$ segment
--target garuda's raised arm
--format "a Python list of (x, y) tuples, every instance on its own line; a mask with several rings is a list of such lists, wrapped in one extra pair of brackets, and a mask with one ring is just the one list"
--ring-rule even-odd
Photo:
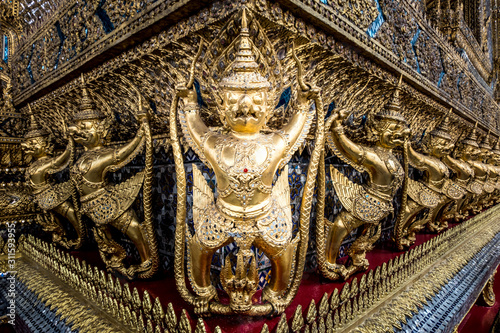
[(332, 115), (333, 119), (331, 120), (332, 124), (330, 130), (331, 138), (335, 146), (344, 157), (354, 164), (358, 165), (364, 163), (366, 156), (366, 151), (361, 145), (357, 144), (350, 140), (344, 132), (342, 121), (346, 116), (346, 110), (342, 109), (336, 109), (334, 114)]
[(177, 87), (177, 95), (182, 98), (184, 105), (180, 115), (181, 127), (184, 135), (190, 145), (198, 154), (199, 157), (204, 155), (200, 153), (203, 152), (206, 135), (209, 131), (209, 129), (201, 118), (199, 112), (199, 107), (197, 99), (197, 94), (195, 88), (189, 89), (184, 86)]
[(66, 168), (70, 162), (72, 158), (74, 151), (74, 146), (75, 146), (73, 138), (69, 137), (68, 139), (68, 143), (64, 152), (58, 156), (53, 158), (50, 164), (49, 171), (49, 173), (53, 173), (58, 172)]

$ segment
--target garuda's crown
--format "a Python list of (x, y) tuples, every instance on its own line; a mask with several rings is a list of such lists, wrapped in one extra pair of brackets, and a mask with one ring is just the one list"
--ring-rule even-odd
[(397, 86), (391, 99), (387, 105), (379, 112), (375, 116), (375, 118), (381, 120), (386, 119), (390, 119), (405, 123), (406, 123), (404, 116), (400, 113), (401, 105), (399, 97), (399, 93), (401, 89), (402, 79), (402, 75), (401, 75)]
[(249, 37), (249, 32), (246, 14), (246, 9), (243, 9), (240, 38), (235, 60), (232, 66), (232, 73), (228, 76), (222, 79), (219, 85), (222, 88), (234, 90), (254, 90), (266, 88), (270, 88), (270, 82), (258, 72), (258, 65), (255, 60), (255, 56), (252, 50), (252, 42)]
[(469, 135), (466, 139), (462, 140), (462, 144), (466, 144), (477, 148), (480, 146), (477, 143), (477, 136), (476, 134), (478, 122), (476, 121), (475, 125), (473, 129)]
[(451, 107), (450, 109), (444, 118), (439, 125), (434, 128), (430, 133), (430, 135), (437, 137), (438, 137), (451, 141), (451, 137), (449, 133), (450, 129), (449, 128), (450, 121), (449, 119), (449, 115), (452, 111)]
[(487, 135), (484, 137), (482, 141), (479, 145), (479, 147), (484, 149), (491, 150), (492, 148), (490, 144), (489, 139), (490, 131), (488, 131)]
[(495, 146), (493, 147), (492, 152), (493, 153), (497, 155), (500, 155), (500, 136), (496, 142)]
[(28, 104), (30, 120), (30, 126), (29, 131), (25, 134), (25, 139), (28, 139), (36, 137), (41, 137), (46, 136), (50, 134), (47, 130), (38, 124), (36, 120), (29, 104)]
[(79, 109), (74, 115), (74, 120), (102, 119), (106, 117), (102, 112), (98, 110), (95, 104), (86, 87), (84, 79), (83, 74), (81, 75), (82, 85), (82, 97)]

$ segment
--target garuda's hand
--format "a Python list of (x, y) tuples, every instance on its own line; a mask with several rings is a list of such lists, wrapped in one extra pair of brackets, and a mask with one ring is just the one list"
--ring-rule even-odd
[(304, 104), (308, 103), (309, 100), (316, 99), (319, 97), (320, 89), (317, 87), (308, 85), (310, 87), (308, 90), (304, 90), (300, 89), (298, 93), (297, 100), (298, 104)]
[(146, 108), (143, 107), (143, 99), (141, 95), (139, 95), (139, 108), (138, 112), (135, 116), (138, 122), (142, 123), (146, 123), (148, 122), (150, 117), (149, 113)]
[(191, 89), (186, 87), (186, 86), (181, 84), (181, 85), (176, 86), (177, 96), (183, 98), (187, 103), (192, 104), (197, 104), (197, 94), (194, 85)]

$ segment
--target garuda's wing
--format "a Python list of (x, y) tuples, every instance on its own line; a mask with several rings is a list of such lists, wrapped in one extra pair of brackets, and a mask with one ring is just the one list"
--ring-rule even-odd
[[(196, 165), (192, 164), (193, 176), (193, 220), (195, 231), (199, 241), (205, 246), (212, 248), (219, 248), (228, 238), (227, 230), (231, 227), (232, 221), (225, 218), (219, 211), (215, 204), (214, 197), (212, 190), (207, 183), (206, 179)], [(188, 238), (192, 237), (188, 234)]]
[(451, 180), (450, 179), (446, 179), (444, 184), (442, 188), (442, 193), (444, 194), (448, 197), (455, 200), (461, 199), (466, 192), (466, 190)]
[(87, 214), (96, 224), (103, 225), (112, 222), (123, 214), (133, 203), (137, 197), (143, 183), (144, 177), (144, 172), (141, 171), (122, 183), (116, 184), (111, 184), (105, 187), (105, 191), (99, 192), (95, 192), (94, 198), (92, 194), (81, 198), (82, 207), (81, 208), (82, 212)]
[(196, 165), (192, 164), (193, 180), (193, 220), (196, 226), (199, 222), (203, 212), (206, 208), (213, 205), (214, 201), (214, 196), (212, 190), (207, 183), (206, 179)]
[(425, 185), (417, 181), (411, 180), (413, 179), (408, 179), (408, 196), (420, 205), (430, 208), (433, 208), (437, 206), (441, 200), (441, 194), (431, 189)]
[(142, 186), (144, 179), (144, 170), (136, 174), (128, 180), (113, 186), (113, 191), (121, 203), (121, 207), (123, 211), (124, 211), (130, 207), (137, 197)]
[(360, 185), (352, 182), (335, 168), (330, 164), (330, 171), (332, 183), (336, 193), (344, 208), (359, 219), (368, 223), (375, 223), (379, 221), (391, 212), (392, 212), (392, 205), (375, 197), (370, 194)]
[(275, 184), (273, 188), (273, 192), (272, 193), (273, 197), (277, 200), (279, 206), (283, 211), (286, 215), (287, 221), (292, 221), (290, 202), (290, 189), (288, 179), (288, 165), (286, 165), (282, 171)]

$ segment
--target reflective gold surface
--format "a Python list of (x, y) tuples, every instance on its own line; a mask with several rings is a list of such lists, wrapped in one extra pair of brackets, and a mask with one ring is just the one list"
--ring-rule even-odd
[(440, 232), (447, 228), (447, 223), (439, 220), (445, 206), (461, 198), (465, 193), (459, 186), (449, 179), (450, 173), (448, 167), (442, 160), (447, 157), (453, 146), (449, 132), (449, 114), (447, 114), (440, 125), (430, 132), (428, 136), (424, 139), (422, 153), (418, 152), (409, 145), (408, 152), (408, 161), (410, 165), (424, 173), (423, 181), (415, 181), (409, 178), (406, 205), (400, 208), (405, 212), (402, 218), (397, 220), (394, 230), (395, 239), (398, 249), (401, 250), (414, 244), (416, 239), (415, 234), (427, 225), (431, 231)]
[[(315, 113), (310, 109), (310, 101), (314, 100), (317, 109), (322, 109), (318, 89), (302, 81), (303, 69), (294, 52), (298, 68), (297, 78), (299, 89), (295, 103), (295, 112), (281, 130), (274, 131), (266, 127), (266, 123), (275, 108), (270, 82), (260, 73), (247, 26), (247, 9), (242, 9), (240, 34), (236, 42), (236, 54), (231, 73), (219, 82), (221, 102), (218, 110), (212, 110), (219, 114), (223, 128), (208, 128), (200, 116), (198, 101), (193, 85), (196, 61), (203, 47), (203, 42), (192, 66), (189, 81), (177, 87), (177, 96), (180, 100), (179, 117), (183, 134), (190, 145), (204, 163), (214, 170), (217, 183), (217, 200), (200, 171), (193, 164), (193, 215), (195, 234), (186, 236), (188, 260), (187, 269), (190, 285), (195, 295), (189, 295), (185, 288), (182, 264), (176, 266), (178, 288), (185, 299), (194, 305), (196, 314), (206, 314), (212, 312), (225, 314), (234, 313), (257, 315), (282, 313), (295, 294), (302, 272), (307, 244), (310, 203), (315, 180), (316, 167), (323, 136), (321, 123), (317, 122), (316, 143), (308, 173), (308, 183), (304, 192), (299, 234), (292, 238), (292, 226), (287, 162), (308, 133)], [(229, 305), (218, 303), (216, 290), (212, 284), (210, 270), (213, 255), (219, 248), (234, 242), (238, 248), (236, 274), (232, 273), (230, 257), (226, 257), (226, 264), (221, 273), (221, 283), (230, 298)], [(254, 304), (252, 297), (257, 289), (256, 259), (251, 249), (252, 245), (264, 252), (271, 262), (271, 280), (262, 292), (262, 304)], [(181, 261), (184, 246), (183, 237), (185, 206), (179, 208), (181, 200), (178, 204), (176, 239), (182, 240), (176, 244), (176, 260)], [(177, 142), (176, 129), (170, 128), (175, 155)], [(273, 186), (273, 179), (278, 169), (281, 174)], [(170, 113), (175, 115), (177, 103), (174, 103)], [(177, 123), (171, 115), (171, 124)], [(178, 177), (178, 192), (181, 183)], [(176, 166), (182, 161), (177, 158)]]
[[(370, 182), (364, 186), (353, 183), (331, 166), (331, 176), (334, 188), (344, 209), (333, 222), (326, 221), (326, 225), (317, 222), (317, 241), (318, 263), (322, 274), (326, 277), (333, 280), (349, 278), (352, 274), (359, 270), (367, 270), (369, 261), (365, 258), (365, 253), (372, 249), (375, 242), (380, 236), (380, 220), (393, 211), (392, 200), (398, 189), (402, 184), (405, 177), (405, 171), (391, 151), (396, 147), (406, 144), (409, 133), (404, 117), (399, 113), (401, 107), (399, 97), (400, 86), (402, 81), (402, 76), (392, 97), (383, 110), (373, 116), (369, 124), (372, 135), (376, 140), (375, 146), (367, 146), (358, 144), (350, 140), (344, 132), (342, 122), (348, 115), (348, 104), (343, 108), (337, 108), (333, 116), (327, 121), (328, 135), (328, 143), (335, 154), (351, 165), (355, 165), (357, 169), (368, 172)], [(353, 244), (349, 250), (349, 255), (353, 263), (347, 267), (336, 263), (341, 243), (351, 232), (355, 228), (363, 226), (362, 234)], [(327, 236), (323, 236), (326, 230)]]
[[(488, 224), (495, 219), (489, 212), (473, 224), (464, 220), (500, 202), (500, 138), (493, 149), (490, 144), (500, 129), (496, 13), (480, 5), (482, 19), (475, 19), (467, 7), (453, 3), (345, 2), (291, 0), (272, 2), (263, 0), (219, 2), (67, 1), (55, 7), (53, 0), (19, 1), (0, 5), (0, 35), (9, 44), (0, 61), (0, 87), (3, 91), (0, 136), (0, 176), (5, 177), (8, 168), (26, 166), (29, 188), (0, 182), (0, 228), (6, 217), (20, 221), (33, 196), (38, 207), (37, 222), (51, 235), (53, 242), (73, 251), (83, 245), (88, 221), (107, 269), (130, 279), (148, 279), (172, 261), (178, 291), (197, 316), (220, 315), (281, 315), (275, 331), (327, 331), (359, 328), (360, 333), (397, 329), (463, 266), (496, 229)], [(93, 273), (54, 247), (30, 238), (28, 253), (56, 272), (60, 277), (131, 330), (192, 332), (192, 322), (185, 308), (177, 319), (171, 303), (165, 314), (157, 298), (153, 304), (148, 292), (131, 291), (103, 272)], [(330, 280), (354, 279), (329, 295), (296, 309), (291, 321), (284, 312), (298, 291), (304, 269), (316, 270), (315, 251), (320, 272)], [(369, 269), (366, 255), (379, 239), (392, 239), (400, 252), (415, 243), (416, 233), (426, 228), (441, 235), (364, 275), (357, 272)], [(23, 263), (24, 276), (32, 291), (43, 290), (40, 298), (72, 318), (79, 315), (67, 306), (74, 302), (49, 282)], [(471, 246), (438, 263), (450, 243), (468, 239)], [(71, 167), (71, 181), (55, 183), (53, 175)], [(33, 107), (37, 112), (29, 131), (21, 118)], [(238, 249), (212, 267), (214, 255), (224, 256), (229, 243)], [(263, 252), (272, 269), (265, 274), (256, 252)], [(75, 319), (78, 328), (91, 330), (90, 317)], [(132, 176), (120, 183), (109, 182), (113, 171), (120, 178), (132, 170)], [(436, 264), (433, 275), (419, 279), (418, 274)], [(163, 212), (153, 217), (153, 199), (158, 200)], [(337, 261), (344, 244), (348, 257), (345, 265)], [(204, 320), (198, 317), (195, 332), (206, 331)], [(156, 237), (166, 244), (160, 261)], [(130, 265), (130, 259), (137, 249), (141, 262)], [(158, 183), (153, 197), (153, 160)], [(447, 232), (450, 220), (464, 223)], [(256, 297), (259, 284), (266, 284), (260, 299)], [(68, 236), (67, 226), (77, 231), (74, 240)], [(309, 242), (310, 223), (317, 239)], [(88, 85), (77, 81), (80, 74), (88, 79)], [(220, 269), (220, 291), (214, 269)], [(153, 156), (153, 147), (166, 153)], [(401, 297), (382, 304), (400, 292)], [(134, 158), (135, 166), (123, 170)], [(36, 15), (36, 8), (50, 15)], [(28, 158), (20, 151), (21, 140)], [(111, 236), (117, 229), (122, 239)], [(378, 307), (377, 318), (370, 307)]]
[[(26, 135), (22, 146), (26, 154), (33, 156), (33, 163), (26, 169), (26, 178), (38, 205), (45, 212), (49, 212), (49, 216), (39, 216), (39, 220), (44, 227), (44, 230), (51, 233), (53, 241), (67, 248), (79, 249), (85, 241), (86, 235), (86, 226), (82, 221), (75, 187), (71, 181), (56, 184), (48, 178), (50, 175), (61, 171), (68, 167), (74, 160), (74, 142), (72, 138), (67, 138), (68, 144), (64, 152), (56, 156), (52, 157), (52, 146), (50, 142), (50, 133), (45, 129), (40, 127), (36, 122), (34, 115), (30, 114), (31, 125), (30, 130)], [(77, 239), (69, 239), (64, 227), (55, 213), (69, 221), (75, 230), (77, 235)]]
[[(139, 110), (137, 117), (140, 126), (137, 134), (130, 142), (117, 148), (110, 148), (103, 146), (111, 123), (96, 107), (86, 88), (82, 76), (83, 91), (80, 109), (74, 116), (74, 125), (69, 127), (69, 131), (76, 143), (83, 145), (85, 151), (71, 168), (71, 177), (77, 188), (80, 195), (81, 211), (95, 223), (94, 234), (99, 247), (100, 254), (107, 267), (120, 273), (130, 279), (135, 277), (144, 278), (150, 277), (156, 272), (158, 265), (155, 236), (151, 231), (151, 210), (145, 209), (145, 221), (141, 223), (136, 213), (131, 207), (137, 196), (143, 184), (145, 178), (150, 181), (151, 175), (144, 175), (151, 169), (139, 172), (131, 178), (119, 184), (109, 184), (105, 176), (109, 172), (118, 170), (131, 161), (136, 155), (140, 153), (145, 145), (151, 146), (151, 136), (149, 131), (148, 116), (147, 112), (143, 110), (141, 96), (138, 96)], [(127, 268), (124, 264), (125, 250), (111, 237), (110, 225), (125, 235), (134, 243), (141, 258), (141, 263)], [(144, 197), (152, 195), (145, 191)], [(152, 162), (150, 157), (147, 162)]]

